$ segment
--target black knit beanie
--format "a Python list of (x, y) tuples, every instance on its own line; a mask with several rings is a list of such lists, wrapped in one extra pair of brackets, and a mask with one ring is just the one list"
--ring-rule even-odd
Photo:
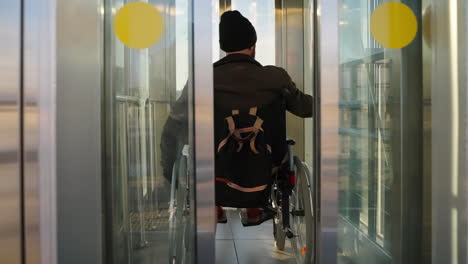
[(226, 52), (233, 52), (238, 51), (249, 48), (255, 45), (257, 38), (255, 29), (248, 19), (242, 16), (240, 12), (236, 11), (228, 11), (222, 14), (219, 26), (219, 40), (221, 49)]

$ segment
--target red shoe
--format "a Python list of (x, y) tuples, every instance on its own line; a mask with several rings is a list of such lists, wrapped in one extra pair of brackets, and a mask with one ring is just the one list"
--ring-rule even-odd
[(273, 218), (274, 214), (270, 212), (264, 212), (266, 211), (260, 208), (248, 208), (246, 209), (241, 211), (241, 219), (242, 225), (246, 227), (249, 226), (254, 226), (259, 225), (264, 222)]
[(216, 206), (217, 216), (217, 223), (227, 223), (227, 219), (225, 210), (220, 206)]
[(246, 210), (246, 214), (248, 219), (253, 221), (258, 220), (256, 221), (260, 220), (262, 213), (263, 210), (260, 208), (247, 208)]

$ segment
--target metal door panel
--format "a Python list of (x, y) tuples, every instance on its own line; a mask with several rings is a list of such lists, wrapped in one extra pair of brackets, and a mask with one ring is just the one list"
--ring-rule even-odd
[(430, 44), (431, 54), (427, 62), (431, 65), (425, 79), (430, 85), (431, 134), (431, 142), (433, 150), (429, 157), (432, 161), (428, 170), (432, 172), (431, 193), (431, 207), (432, 263), (467, 263), (468, 256), (467, 247), (467, 180), (466, 160), (467, 150), (467, 109), (466, 105), (467, 95), (467, 32), (467, 1), (457, 0), (440, 1), (430, 0), (425, 10), (425, 19), (431, 19), (433, 27), (426, 29), (431, 31), (425, 37), (425, 43)]
[[(305, 52), (313, 47), (304, 47), (304, 32), (305, 28), (304, 21), (304, 1), (292, 0), (275, 0), (276, 14), (276, 65), (284, 68), (289, 74), (299, 90), (305, 91), (304, 82), (304, 70)], [(296, 142), (294, 153), (304, 160), (305, 154), (305, 120), (288, 112), (287, 117), (288, 137), (293, 138)], [(310, 88), (305, 92), (311, 93)]]
[(316, 160), (314, 172), (317, 176), (318, 208), (317, 216), (319, 220), (318, 224), (317, 241), (318, 263), (324, 263), (331, 264), (337, 262), (337, 230), (338, 208), (338, 166), (339, 148), (338, 144), (339, 140), (338, 129), (338, 103), (339, 85), (338, 76), (338, 17), (338, 4), (336, 0), (317, 0), (317, 33), (318, 39), (316, 40), (317, 50), (316, 56), (318, 56), (316, 81), (317, 85), (315, 93), (317, 105), (315, 107), (315, 125), (318, 138), (314, 143), (316, 148), (315, 159)]
[(0, 137), (0, 213), (0, 258), (2, 262), (12, 264), (21, 263), (21, 236), (21, 157), (20, 152), (21, 148), (20, 143), (21, 136), (20, 117), (20, 106), (21, 86), (20, 82), (21, 58), (21, 1), (0, 1), (0, 32), (2, 32), (2, 37), (0, 43)]
[(38, 1), (34, 0), (23, 0), (23, 9), (23, 89), (23, 161), (24, 231), (24, 262), (28, 264), (36, 264), (43, 263), (52, 264), (56, 263), (56, 226), (55, 149), (55, 63), (55, 37), (55, 0)]
[(56, 119), (57, 195), (57, 228), (58, 262), (70, 264), (77, 263), (102, 263), (103, 256), (102, 249), (102, 199), (101, 140), (102, 48), (103, 33), (102, 28), (102, 0), (57, 0), (56, 23), (54, 30), (56, 30), (57, 60)]
[(196, 208), (197, 250), (197, 263), (215, 263), (215, 229), (216, 225), (214, 193), (214, 165), (213, 140), (214, 136), (213, 117), (213, 75), (212, 60), (211, 56), (212, 52), (211, 42), (212, 34), (211, 21), (214, 3), (213, 0), (193, 0), (193, 64), (194, 90), (193, 99), (194, 105), (195, 149)]

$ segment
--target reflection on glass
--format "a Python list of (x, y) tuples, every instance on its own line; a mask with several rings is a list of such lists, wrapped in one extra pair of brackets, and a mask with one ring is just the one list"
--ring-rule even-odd
[(256, 56), (256, 60), (265, 65), (275, 65), (275, 13), (275, 0), (232, 0), (232, 10), (237, 10), (244, 16), (250, 20), (257, 32)]
[(163, 38), (148, 49), (132, 49), (123, 45), (114, 34), (112, 21), (116, 11), (130, 1), (116, 0), (106, 0), (106, 32), (105, 85), (106, 109), (105, 114), (106, 133), (105, 137), (107, 158), (105, 178), (106, 194), (106, 227), (107, 263), (119, 264), (136, 263), (189, 263), (193, 258), (194, 241), (193, 202), (191, 149), (188, 138), (190, 126), (187, 113), (190, 102), (186, 98), (191, 89), (189, 74), (191, 37), (191, 1), (175, 0), (177, 1), (155, 0), (147, 1), (160, 11), (164, 19), (165, 25)]
[(224, 10), (221, 11), (220, 6), (220, 1), (212, 1), (213, 6), (212, 19), (212, 25), (211, 25), (213, 30), (212, 33), (212, 58), (213, 62), (215, 62), (221, 58), (223, 53), (219, 48), (219, 29), (218, 31), (220, 19), (220, 14), (215, 11), (220, 10), (220, 12), (223, 12)]
[[(406, 85), (412, 77), (418, 80), (422, 64), (417, 65), (418, 53), (422, 47), (412, 46), (413, 54), (403, 49), (386, 49), (374, 40), (370, 32), (370, 17), (374, 9), (387, 0), (340, 0), (339, 26), (340, 48), (340, 129), (339, 190), (338, 248), (339, 262), (361, 264), (398, 263), (407, 255), (419, 263), (417, 247), (409, 253), (399, 249), (409, 241), (420, 241), (422, 219), (409, 220), (412, 213), (416, 217), (421, 214), (422, 200), (417, 191), (422, 185), (421, 170), (416, 173), (409, 173), (411, 166), (422, 164), (422, 155), (407, 157), (408, 160), (401, 160), (401, 153), (410, 145), (420, 149), (422, 144), (417, 143), (421, 138), (422, 127), (412, 128), (406, 124), (419, 121), (406, 118), (411, 111), (412, 116), (422, 116), (422, 109), (404, 105), (404, 102), (421, 102), (423, 97), (415, 97), (413, 93), (408, 93), (407, 89), (422, 89), (422, 83), (414, 82), (413, 86)], [(404, 199), (412, 199), (411, 203), (419, 205), (414, 208), (409, 208)], [(411, 59), (413, 64), (414, 68), (410, 68)], [(401, 1), (407, 3), (416, 1)]]

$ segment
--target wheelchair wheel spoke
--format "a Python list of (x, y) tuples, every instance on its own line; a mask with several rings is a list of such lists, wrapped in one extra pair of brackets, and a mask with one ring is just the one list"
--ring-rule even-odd
[(290, 197), (290, 213), (289, 211), (291, 225), (291, 229), (295, 236), (291, 240), (291, 244), (297, 264), (311, 264), (312, 262), (314, 249), (312, 244), (313, 238), (313, 229), (312, 204), (307, 175), (305, 171), (305, 167), (299, 159), (295, 158), (296, 183)]

